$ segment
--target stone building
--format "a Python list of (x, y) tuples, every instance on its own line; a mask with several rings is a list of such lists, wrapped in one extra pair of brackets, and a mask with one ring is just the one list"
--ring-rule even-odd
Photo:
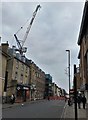
[(51, 96), (56, 97), (54, 96), (60, 97), (65, 95), (64, 89), (63, 89), (59, 87), (58, 86), (58, 85), (53, 82), (52, 85), (52, 91), (53, 95)]
[(55, 90), (55, 83), (53, 81), (52, 86), (52, 96), (55, 96), (56, 95)]
[(52, 76), (50, 74), (46, 74), (46, 78), (45, 87), (45, 98), (49, 96), (52, 96), (53, 92), (52, 94)]
[(80, 87), (80, 91), (84, 92), (87, 98), (88, 98), (88, 1), (86, 1), (84, 7), (83, 15), (80, 29), (78, 41), (78, 45), (80, 46), (79, 56), (78, 57), (80, 60), (80, 78), (82, 82), (81, 86)]
[(80, 87), (82, 83), (82, 81), (80, 77), (80, 68), (79, 70), (80, 67), (75, 68), (77, 69), (76, 77), (77, 83), (77, 91), (80, 91)]
[[(5, 87), (5, 80), (6, 72), (7, 64), (7, 60), (11, 57), (5, 52), (5, 48), (4, 50), (2, 50), (2, 46), (0, 46), (0, 96), (5, 96), (5, 89), (4, 91)], [(8, 43), (7, 44), (8, 46)]]
[[(2, 95), (2, 84), (3, 80), (2, 77), (3, 79), (2, 74), (2, 50), (0, 48), (0, 98)], [(4, 77), (5, 77), (5, 76), (4, 75)]]
[[(3, 59), (3, 63), (4, 63), (6, 64), (2, 64), (2, 68), (4, 69), (5, 68), (3, 75), (4, 80), (2, 81), (4, 81), (3, 85), (3, 87), (5, 83), (6, 92), (7, 102), (11, 99), (9, 99), (11, 95), (11, 94), (15, 94), (16, 98), (16, 101), (21, 101), (19, 100), (24, 101), (22, 100), (26, 101), (28, 99), (33, 100), (38, 99), (42, 99), (44, 98), (45, 90), (45, 72), (40, 69), (33, 61), (28, 59), (24, 56), (22, 56), (18, 53), (16, 51), (16, 47), (14, 46), (11, 48), (10, 48), (8, 43), (3, 43), (2, 46), (3, 52), (4, 50), (3, 56), (4, 54)], [(6, 77), (7, 75), (7, 81), (5, 81), (5, 70), (7, 74)], [(7, 55), (7, 54), (11, 57), (8, 60), (6, 59)]]
[(25, 60), (26, 58), (21, 57), (18, 52), (18, 54), (17, 54), (14, 48), (13, 46), (13, 48), (9, 48), (9, 45), (7, 44), (2, 44), (2, 50), (4, 50), (4, 52), (9, 54), (10, 55), (10, 59), (7, 60), (6, 70), (7, 76), (7, 81), (5, 80), (6, 87), (6, 91), (7, 101), (7, 103), (10, 99), (11, 94), (15, 94), (16, 98), (22, 100), (26, 100), (26, 98), (29, 98), (30, 91), (29, 90), (29, 72), (30, 74), (29, 70), (30, 70), (29, 66), (26, 62)]
[(52, 91), (53, 95), (51, 96), (57, 96), (57, 86), (53, 81), (52, 86)]
[(42, 99), (44, 98), (45, 86), (45, 73), (32, 61), (31, 60), (30, 69), (30, 84), (31, 96), (31, 100)]
[(57, 96), (61, 96), (61, 87), (60, 89), (57, 85)]

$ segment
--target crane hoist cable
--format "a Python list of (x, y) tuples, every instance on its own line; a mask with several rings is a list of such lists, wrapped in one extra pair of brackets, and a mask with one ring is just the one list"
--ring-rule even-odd
[(23, 28), (30, 19), (27, 19), (27, 20), (18, 30), (15, 34), (17, 34), (22, 28), (23, 30)]

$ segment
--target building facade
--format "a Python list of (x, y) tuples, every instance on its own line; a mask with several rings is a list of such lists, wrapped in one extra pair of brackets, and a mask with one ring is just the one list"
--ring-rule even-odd
[(3, 44), (0, 46), (0, 59), (1, 57), (0, 62), (0, 83), (1, 81), (0, 88), (0, 97), (1, 95), (3, 99), (2, 100), (3, 103), (5, 101), (6, 93), (6, 82), (5, 82), (7, 78), (7, 71), (6, 73), (7, 66), (7, 62), (10, 57), (7, 53), (8, 43), (8, 41), (5, 45), (4, 47)]
[(31, 60), (30, 69), (30, 79), (31, 93), (31, 100), (42, 99), (44, 98), (45, 86), (45, 73), (32, 61)]
[(87, 98), (88, 98), (88, 1), (86, 1), (85, 4), (83, 14), (81, 25), (79, 35), (78, 41), (78, 45), (80, 46), (79, 56), (78, 57), (80, 60), (80, 78), (82, 82), (82, 83), (80, 87), (80, 91), (84, 92)]
[[(0, 104), (2, 100), (2, 51), (0, 47)], [(0, 44), (1, 42), (1, 35), (0, 37)]]
[(59, 96), (60, 98), (61, 94), (61, 87), (60, 89), (57, 85), (57, 96)]
[(52, 76), (50, 74), (46, 74), (46, 78), (45, 87), (45, 98), (49, 97), (47, 96), (52, 96), (53, 92), (52, 94)]
[(0, 83), (1, 81), (0, 86), (0, 96), (4, 96), (4, 92), (5, 80), (6, 72), (7, 64), (7, 60), (10, 56), (7, 54), (2, 50), (2, 45), (0, 48)]
[(10, 102), (10, 98), (12, 94), (15, 94), (16, 98), (16, 102), (20, 102), (28, 100), (34, 100), (43, 99), (52, 96), (61, 96), (61, 88), (59, 88), (56, 84), (52, 84), (52, 76), (49, 74), (45, 74), (45, 72), (40, 69), (32, 60), (30, 60), (24, 56), (20, 55), (16, 50), (16, 48), (14, 45), (11, 49), (9, 46), (8, 41), (7, 43), (3, 43), (1, 46), (2, 50), (0, 51), (2, 56), (1, 65), (2, 66), (0, 70), (1, 71), (0, 78), (3, 82), (1, 83), (3, 84), (1, 89), (0, 91), (2, 91), (2, 96), (6, 96), (6, 102)]
[(25, 100), (27, 99), (25, 98), (29, 98), (29, 92), (30, 94), (29, 87), (29, 74), (30, 68), (29, 66), (24, 59), (19, 57), (18, 54), (15, 53), (13, 48), (9, 48), (9, 45), (3, 44), (2, 43), (2, 48), (3, 50), (7, 48), (7, 51), (4, 51), (10, 55), (10, 57), (7, 61), (6, 70), (7, 75), (6, 75), (7, 77), (5, 81), (5, 87), (6, 91), (7, 103), (10, 99), (10, 97), (13, 93), (14, 95), (15, 93), (16, 99)]
[[(76, 77), (77, 83), (77, 91), (80, 91), (80, 87), (82, 83), (82, 79), (80, 77), (80, 67), (75, 68), (77, 69)], [(79, 64), (79, 66), (80, 66), (80, 65)], [(73, 84), (74, 84), (74, 83), (73, 82)]]

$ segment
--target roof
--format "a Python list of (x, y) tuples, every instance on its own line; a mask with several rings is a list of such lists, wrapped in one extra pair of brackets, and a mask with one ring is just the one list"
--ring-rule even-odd
[(82, 41), (82, 39), (86, 31), (86, 30), (88, 23), (88, 1), (86, 1), (85, 4), (83, 14), (81, 25), (78, 39), (78, 45), (80, 45)]
[[(30, 64), (28, 62), (26, 62), (26, 60), (25, 60), (25, 62), (16, 57), (16, 56), (13, 56), (16, 59), (22, 63), (28, 66), (29, 68)], [(26, 59), (26, 58), (25, 59)]]
[(3, 51), (0, 45), (0, 54), (1, 52), (3, 56), (4, 55), (6, 57), (10, 57), (10, 55)]

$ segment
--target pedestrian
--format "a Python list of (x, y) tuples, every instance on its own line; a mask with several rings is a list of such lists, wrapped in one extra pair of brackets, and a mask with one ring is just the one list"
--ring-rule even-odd
[(72, 105), (71, 102), (72, 102), (70, 97), (68, 100), (68, 105), (71, 106)]
[(82, 94), (78, 95), (77, 100), (79, 110), (80, 109), (80, 105), (82, 101), (82, 96), (80, 95)]
[(85, 109), (86, 101), (87, 101), (85, 95), (82, 96), (82, 97), (83, 109)]
[(48, 100), (50, 100), (50, 97), (48, 95)]
[(11, 96), (11, 103), (13, 104), (15, 101), (15, 95), (13, 93)]
[(67, 97), (65, 95), (65, 103), (67, 101)]

